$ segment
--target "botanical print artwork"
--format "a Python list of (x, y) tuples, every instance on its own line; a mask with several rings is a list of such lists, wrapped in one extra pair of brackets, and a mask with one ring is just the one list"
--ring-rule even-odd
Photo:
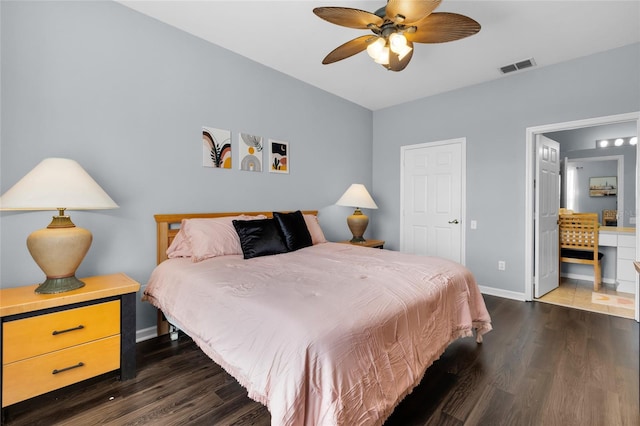
[(223, 130), (207, 127), (202, 127), (203, 153), (203, 167), (209, 167), (231, 169), (232, 165), (231, 131), (227, 130)]
[(273, 173), (289, 173), (290, 166), (289, 161), (289, 152), (288, 147), (289, 143), (287, 142), (273, 140), (269, 140), (270, 153), (269, 157), (270, 161), (270, 165), (269, 170)]
[(252, 135), (244, 133), (240, 133), (239, 143), (238, 141), (240, 160), (240, 170), (260, 172), (262, 171), (262, 167), (263, 137)]

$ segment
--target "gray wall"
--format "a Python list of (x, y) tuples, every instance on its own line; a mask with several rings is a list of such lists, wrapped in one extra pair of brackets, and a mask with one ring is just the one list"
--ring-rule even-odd
[[(400, 146), (465, 137), (467, 141), (467, 182), (466, 263), (481, 285), (508, 292), (524, 293), (525, 251), (525, 183), (526, 128), (640, 110), (640, 44), (635, 44), (556, 65), (538, 68), (504, 77), (494, 81), (430, 97), (374, 112), (373, 150), (373, 187), (380, 210), (376, 211), (373, 221), (376, 237), (387, 241), (386, 247), (399, 249), (400, 191)], [(503, 272), (497, 272), (497, 260), (505, 260), (508, 268)], [(469, 228), (469, 220), (476, 220), (478, 225), (476, 231)]]
[[(320, 220), (329, 240), (345, 239), (350, 236), (345, 219), (352, 209), (332, 206), (351, 183), (360, 182), (371, 188), (372, 148), (372, 112), (258, 64), (112, 2), (1, 2), (1, 35), (1, 189), (2, 194), (45, 157), (68, 157), (77, 160), (121, 207), (115, 211), (69, 212), (76, 225), (92, 230), (95, 241), (76, 275), (80, 276), (124, 272), (145, 285), (155, 263), (155, 223), (152, 215), (159, 213), (254, 210), (321, 209)], [(233, 170), (202, 168), (201, 126), (230, 129), (235, 143), (239, 131), (290, 141), (291, 170), (289, 175), (240, 172), (236, 156)], [(25, 244), (27, 234), (48, 224), (53, 212), (2, 212), (0, 228), (0, 286), (11, 287), (41, 282), (43, 275), (31, 258)], [(145, 303), (138, 306), (138, 330), (155, 324), (155, 312)]]

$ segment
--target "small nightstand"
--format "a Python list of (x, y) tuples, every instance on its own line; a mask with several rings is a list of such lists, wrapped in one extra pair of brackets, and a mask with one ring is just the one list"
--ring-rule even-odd
[(0, 338), (2, 353), (1, 392), (2, 408), (48, 392), (110, 371), (119, 370), (121, 381), (135, 377), (135, 363), (136, 293), (141, 285), (124, 274), (120, 273), (81, 279), (86, 284), (82, 288), (58, 294), (38, 294), (33, 291), (38, 285), (0, 289)]
[(338, 242), (344, 244), (349, 244), (373, 248), (378, 248), (382, 249), (384, 245), (385, 241), (383, 240), (376, 240), (370, 239), (360, 243), (356, 242), (352, 242), (348, 240), (340, 241)]

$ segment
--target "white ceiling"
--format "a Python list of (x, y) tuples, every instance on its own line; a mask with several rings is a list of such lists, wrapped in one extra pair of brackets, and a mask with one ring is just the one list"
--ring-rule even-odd
[(472, 37), (444, 44), (415, 44), (413, 58), (406, 69), (398, 73), (387, 70), (373, 62), (365, 52), (330, 65), (322, 65), (321, 61), (333, 48), (368, 32), (338, 26), (322, 20), (311, 12), (317, 6), (341, 6), (373, 11), (384, 5), (386, 1), (317, 1), (309, 0), (287, 1), (229, 1), (207, 0), (192, 1), (124, 0), (118, 2), (147, 15), (286, 74), (372, 110), (378, 109), (467, 86), (505, 77), (498, 68), (533, 56), (538, 68), (640, 41), (640, 0), (581, 1), (577, 0), (549, 1), (527, 1), (521, 0), (483, 1), (444, 0), (435, 12), (455, 12), (471, 17), (481, 24), (482, 30)]

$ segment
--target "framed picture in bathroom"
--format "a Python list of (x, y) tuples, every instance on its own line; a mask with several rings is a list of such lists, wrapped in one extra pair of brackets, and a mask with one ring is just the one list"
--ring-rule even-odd
[(589, 195), (592, 197), (596, 197), (617, 196), (617, 176), (607, 176), (605, 177), (591, 177), (589, 180)]

